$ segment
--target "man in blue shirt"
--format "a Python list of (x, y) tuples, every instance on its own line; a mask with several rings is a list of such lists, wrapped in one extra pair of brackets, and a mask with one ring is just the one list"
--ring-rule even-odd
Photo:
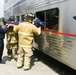
[(35, 17), (34, 18), (34, 19), (32, 23), (33, 24), (37, 27), (43, 27), (43, 23), (42, 22), (39, 18)]
[(4, 46), (4, 41), (3, 40), (5, 36), (6, 31), (7, 33), (8, 27), (11, 25), (7, 26), (7, 24), (5, 28), (2, 28), (1, 24), (0, 26), (0, 63), (2, 63), (2, 58)]

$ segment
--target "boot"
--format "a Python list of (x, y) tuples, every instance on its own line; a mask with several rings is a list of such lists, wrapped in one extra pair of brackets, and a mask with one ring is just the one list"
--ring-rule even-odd
[(12, 49), (8, 49), (7, 54), (8, 54), (9, 62), (12, 58)]
[(17, 59), (18, 57), (17, 49), (15, 49), (15, 53), (13, 55), (14, 59)]

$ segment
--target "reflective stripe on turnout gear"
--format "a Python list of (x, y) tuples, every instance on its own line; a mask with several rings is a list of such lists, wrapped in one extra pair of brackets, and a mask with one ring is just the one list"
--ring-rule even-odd
[(21, 63), (17, 63), (17, 67), (22, 67), (23, 65), (22, 61)]
[(22, 32), (18, 31), (20, 32), (17, 33), (23, 35), (33, 37), (33, 34)]
[(17, 43), (19, 41), (15, 40), (7, 43), (10, 44)]
[(20, 47), (28, 48), (32, 48), (32, 45), (29, 45), (27, 46), (19, 44)]
[(15, 32), (9, 32), (6, 34), (15, 34)]

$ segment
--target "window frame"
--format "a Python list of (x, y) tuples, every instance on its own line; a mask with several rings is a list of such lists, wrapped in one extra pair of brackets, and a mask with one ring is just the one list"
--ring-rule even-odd
[(16, 16), (16, 20), (19, 21), (20, 21), (20, 16)]
[(25, 14), (22, 14), (21, 17), (21, 21), (24, 21), (24, 18), (23, 18)]
[[(36, 15), (37, 15), (37, 13), (44, 12), (44, 28), (43, 29), (45, 29), (45, 30), (58, 31), (59, 30), (59, 8), (52, 8), (52, 9), (48, 9), (43, 11), (38, 11), (38, 12), (36, 12)], [(47, 24), (46, 24), (47, 22), (46, 22), (47, 18), (46, 17), (47, 17), (47, 13), (48, 11), (52, 11), (52, 13), (55, 11), (55, 16), (57, 14), (58, 17), (57, 17), (58, 19), (56, 20), (56, 18), (54, 20), (56, 20), (55, 22), (57, 21), (57, 24), (55, 24), (53, 29), (52, 28), (50, 29), (50, 28), (47, 28)], [(41, 20), (41, 19), (39, 18)], [(55, 28), (56, 27), (56, 29)], [(54, 16), (53, 17), (54, 17)], [(54, 22), (54, 21), (53, 21)]]

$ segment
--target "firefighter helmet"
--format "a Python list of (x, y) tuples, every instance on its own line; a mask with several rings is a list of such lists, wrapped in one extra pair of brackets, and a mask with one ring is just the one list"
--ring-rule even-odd
[(14, 16), (10, 16), (8, 20), (11, 21), (15, 21), (15, 17)]
[(25, 14), (24, 16), (24, 20), (26, 18), (34, 18), (34, 14), (32, 13), (28, 13), (30, 14)]

